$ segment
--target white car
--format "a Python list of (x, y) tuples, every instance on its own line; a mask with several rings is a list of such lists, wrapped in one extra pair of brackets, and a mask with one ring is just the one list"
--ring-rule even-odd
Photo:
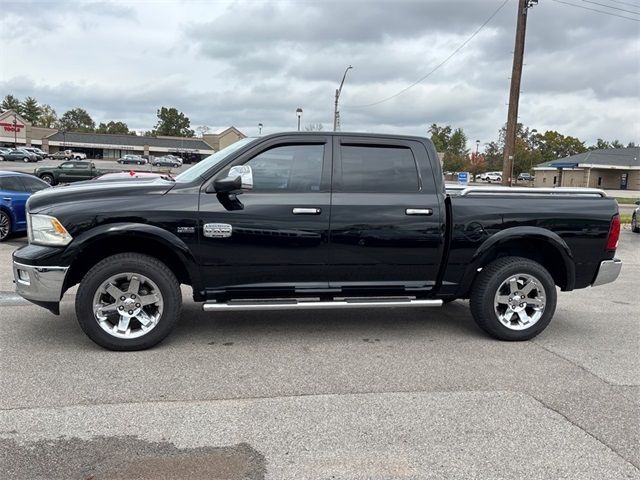
[(70, 159), (81, 160), (86, 160), (88, 155), (84, 154), (86, 153), (69, 150), (65, 150), (65, 156)]
[(498, 183), (502, 182), (502, 176), (500, 173), (494, 172), (489, 172), (486, 174), (486, 178), (485, 178), (488, 183), (492, 183), (494, 182)]

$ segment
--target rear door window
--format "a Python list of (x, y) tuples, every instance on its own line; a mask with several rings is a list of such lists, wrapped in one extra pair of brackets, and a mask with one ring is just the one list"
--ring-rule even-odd
[(376, 146), (342, 145), (340, 149), (341, 153), (341, 168), (340, 183), (337, 187), (339, 191), (355, 193), (405, 193), (418, 192), (420, 188), (417, 165), (414, 157), (410, 148), (391, 146)]

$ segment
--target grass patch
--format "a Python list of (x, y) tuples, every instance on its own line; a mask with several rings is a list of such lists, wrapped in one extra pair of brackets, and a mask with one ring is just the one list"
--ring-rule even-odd
[(620, 220), (622, 224), (630, 224), (631, 222), (632, 217), (632, 213), (621, 213), (620, 216)]
[(635, 202), (640, 200), (639, 198), (623, 197), (615, 197), (615, 198), (619, 205), (620, 204), (635, 204)]

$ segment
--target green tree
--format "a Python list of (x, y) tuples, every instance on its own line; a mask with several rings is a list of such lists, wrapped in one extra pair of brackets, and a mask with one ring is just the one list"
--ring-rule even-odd
[(185, 114), (172, 107), (161, 107), (157, 112), (158, 122), (152, 132), (152, 135), (191, 137), (193, 137), (195, 132), (190, 127), (190, 120)]
[(617, 139), (616, 139), (611, 142), (611, 148), (624, 148), (624, 145)]
[(65, 112), (58, 122), (58, 128), (63, 131), (84, 132), (93, 132), (95, 129), (95, 123), (86, 110), (79, 108), (75, 108), (66, 112)]
[(534, 140), (541, 157), (542, 161), (550, 161), (581, 153), (587, 151), (587, 149), (582, 141), (575, 137), (569, 136), (565, 136), (556, 131), (547, 131), (542, 134), (535, 134)]
[(21, 103), (17, 98), (12, 95), (8, 94), (4, 98), (0, 107), (0, 112), (4, 112), (8, 110), (12, 110), (20, 114), (22, 113), (21, 108)]
[(40, 108), (40, 114), (38, 120), (37, 126), (42, 127), (48, 128), (52, 128), (57, 124), (58, 118), (55, 110), (51, 106), (47, 104), (43, 104)]
[(598, 138), (596, 144), (592, 145), (588, 147), (589, 150), (604, 149), (612, 148), (609, 142), (604, 140), (600, 138)]
[(107, 123), (100, 123), (96, 130), (96, 133), (113, 134), (131, 134), (127, 124), (121, 121), (110, 121)]
[(484, 154), (485, 163), (487, 171), (501, 171), (503, 166), (503, 149), (498, 142), (494, 141), (488, 143), (485, 149)]
[(429, 133), (431, 133), (431, 139), (437, 151), (441, 153), (445, 153), (448, 149), (450, 139), (452, 131), (452, 127), (448, 126), (441, 127), (434, 123), (429, 128)]
[(21, 113), (23, 117), (33, 125), (37, 125), (41, 114), (41, 109), (36, 99), (32, 97), (28, 96), (24, 100), (21, 105)]

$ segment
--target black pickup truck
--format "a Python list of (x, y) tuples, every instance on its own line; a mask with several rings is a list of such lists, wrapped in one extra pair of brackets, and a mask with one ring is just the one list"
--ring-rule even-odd
[(73, 185), (36, 193), (28, 201), (29, 244), (14, 252), (14, 275), (19, 295), (58, 314), (63, 292), (79, 283), (75, 304), (79, 326), (98, 344), (113, 350), (133, 350), (151, 347), (166, 337), (179, 320), (182, 301), (180, 283), (192, 286), (194, 301), (203, 302), (204, 311), (219, 311), (410, 307), (437, 307), (456, 299), (470, 299), (471, 312), (480, 328), (501, 340), (530, 340), (549, 324), (555, 310), (557, 290), (568, 291), (615, 281), (622, 265), (614, 256), (620, 229), (617, 202), (596, 189), (543, 189), (475, 187), (447, 192), (434, 144), (422, 137), (337, 133), (283, 133), (255, 139), (243, 139), (212, 155), (175, 178)]

